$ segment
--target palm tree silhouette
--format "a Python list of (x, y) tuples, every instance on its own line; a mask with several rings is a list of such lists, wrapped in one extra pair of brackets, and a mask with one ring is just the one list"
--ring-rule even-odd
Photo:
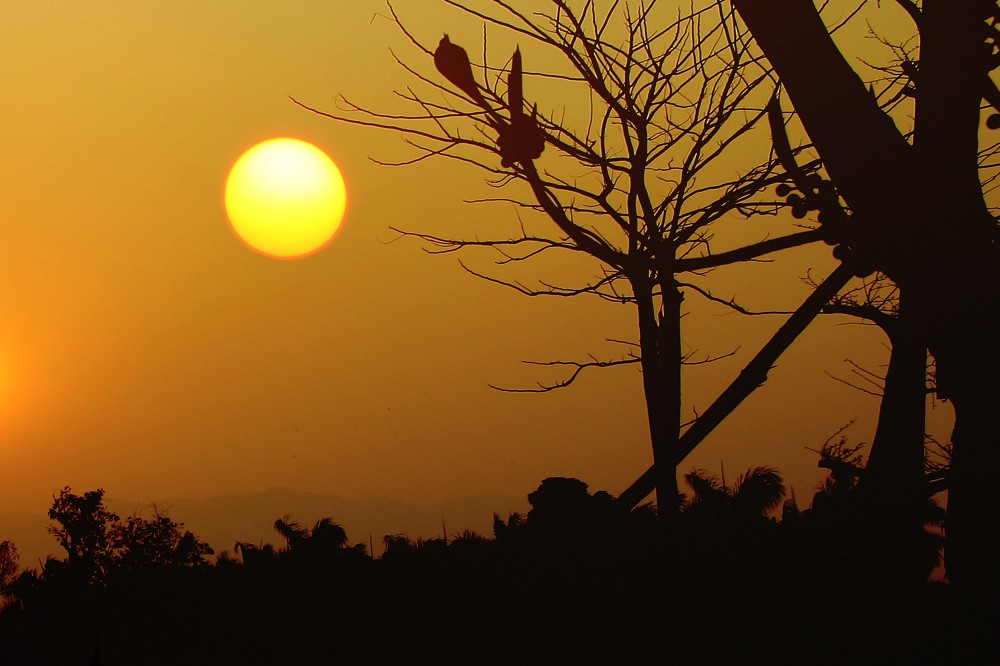
[(276, 554), (271, 544), (255, 545), (248, 542), (236, 542), (234, 546), (234, 551), (240, 555), (244, 565), (249, 566), (261, 566), (274, 559)]
[(309, 530), (301, 526), (297, 521), (290, 520), (290, 516), (286, 515), (276, 520), (273, 525), (274, 529), (286, 540), (286, 549), (290, 551), (299, 548), (309, 539), (310, 535)]
[(286, 541), (287, 546), (283, 554), (298, 560), (307, 559), (317, 563), (348, 552), (363, 555), (367, 552), (364, 543), (348, 548), (348, 539), (345, 529), (330, 517), (324, 517), (317, 521), (311, 529), (304, 527), (287, 515), (275, 521), (273, 527)]
[(346, 548), (348, 544), (348, 538), (345, 529), (339, 524), (329, 517), (324, 517), (315, 523), (311, 531), (311, 543), (318, 548), (322, 550), (333, 550)]
[(774, 468), (764, 466), (751, 469), (739, 477), (734, 485), (727, 487), (718, 479), (701, 470), (695, 470), (685, 475), (685, 481), (693, 492), (693, 496), (686, 506), (687, 513), (698, 516), (717, 517), (729, 516), (741, 519), (764, 518), (782, 503), (786, 490), (782, 477)]

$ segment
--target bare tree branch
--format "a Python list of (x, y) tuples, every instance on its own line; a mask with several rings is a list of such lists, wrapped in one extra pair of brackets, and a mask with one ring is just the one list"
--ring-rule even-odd
[(553, 384), (546, 384), (538, 383), (536, 388), (523, 389), (500, 387), (490, 383), (489, 387), (502, 392), (517, 393), (544, 393), (570, 386), (580, 375), (583, 371), (589, 368), (605, 368), (639, 363), (640, 359), (635, 357), (606, 361), (601, 361), (591, 356), (592, 361), (584, 362), (562, 361), (548, 361), (544, 362), (532, 361), (522, 361), (528, 364), (547, 367), (572, 367), (572, 373), (565, 379)]

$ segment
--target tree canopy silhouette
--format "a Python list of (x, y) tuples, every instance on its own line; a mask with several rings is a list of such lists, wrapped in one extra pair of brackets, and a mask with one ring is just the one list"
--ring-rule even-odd
[(115, 573), (161, 567), (191, 567), (204, 564), (204, 557), (213, 553), (212, 549), (189, 531), (182, 531), (182, 526), (156, 510), (152, 519), (130, 516), (123, 521), (118, 515), (106, 509), (103, 502), (104, 489), (97, 489), (78, 495), (66, 486), (54, 499), (48, 515), (57, 524), (48, 528), (68, 554), (66, 569), (71, 575), (79, 576), (93, 582), (104, 583)]

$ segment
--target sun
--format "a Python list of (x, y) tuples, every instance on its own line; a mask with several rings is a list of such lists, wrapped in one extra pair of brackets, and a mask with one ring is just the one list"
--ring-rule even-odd
[(322, 150), (307, 142), (292, 138), (277, 138), (264, 141), (247, 150), (234, 164), (227, 179), (225, 190), (225, 207), (231, 227), (237, 236), (252, 249), (266, 256), (282, 259), (294, 259), (314, 254), (327, 245), (339, 231), (346, 208), (346, 188), (342, 175), (335, 164)]

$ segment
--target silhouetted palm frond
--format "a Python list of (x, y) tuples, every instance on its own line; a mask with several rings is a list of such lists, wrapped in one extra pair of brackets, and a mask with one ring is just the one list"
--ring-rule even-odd
[(784, 498), (786, 489), (781, 475), (773, 467), (757, 467), (748, 471), (739, 477), (731, 491), (731, 495), (734, 509), (749, 515), (765, 515), (779, 506)]
[(276, 520), (273, 527), (280, 535), (286, 539), (287, 545), (289, 550), (297, 546), (309, 537), (309, 531), (297, 522), (290, 519), (288, 515)]
[(317, 521), (312, 529), (311, 538), (315, 545), (331, 548), (343, 548), (347, 546), (348, 541), (348, 537), (344, 528), (330, 517), (325, 517)]
[(716, 477), (709, 475), (704, 470), (695, 470), (685, 475), (684, 480), (694, 493), (690, 503), (692, 505), (708, 503), (728, 503), (728, 493), (726, 489)]

